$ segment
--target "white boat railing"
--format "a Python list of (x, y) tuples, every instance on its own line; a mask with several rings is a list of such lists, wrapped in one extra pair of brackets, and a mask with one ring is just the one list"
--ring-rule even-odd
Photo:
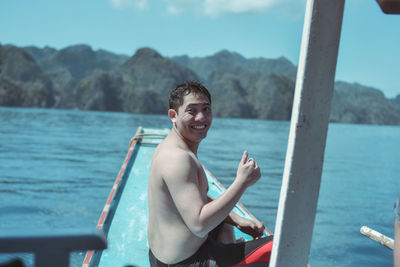
[(35, 267), (68, 267), (70, 262), (70, 253), (73, 251), (100, 250), (107, 248), (107, 240), (103, 233), (97, 230), (84, 231), (74, 230), (58, 230), (60, 231), (44, 232), (40, 232), (40, 231), (27, 233), (23, 231), (11, 233), (3, 234), (0, 237), (0, 253), (34, 253), (35, 257)]
[[(277, 215), (273, 248), (270, 263), (270, 267), (297, 266), (306, 266), (308, 262), (319, 192), (330, 111), (340, 37), (343, 16), (344, 0), (307, 0), (306, 13), (304, 22), (303, 33), (297, 76), (290, 131), (281, 191)], [(376, 0), (386, 14), (400, 14), (400, 0)]]
[(344, 5), (344, 0), (308, 0), (306, 10), (294, 98), (289, 138), (275, 229), (275, 233), (270, 265), (271, 267), (296, 266), (303, 267), (307, 266), (310, 249), (319, 192), (325, 147), (333, 90)]

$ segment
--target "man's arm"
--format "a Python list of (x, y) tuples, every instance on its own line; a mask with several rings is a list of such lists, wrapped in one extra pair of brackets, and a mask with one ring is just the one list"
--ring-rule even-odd
[[(262, 223), (257, 219), (255, 218), (252, 220), (247, 219), (242, 217), (231, 211), (225, 219), (224, 222), (225, 223), (236, 227), (243, 232), (253, 237), (254, 238), (258, 238), (262, 236), (265, 228), (263, 223)], [(207, 196), (209, 202), (213, 201), (214, 199), (209, 196)]]
[(194, 234), (200, 237), (204, 237), (206, 235), (226, 218), (240, 198), (247, 187), (255, 183), (260, 177), (260, 171), (257, 164), (252, 160), (247, 161), (247, 152), (244, 152), (242, 159), (240, 162), (236, 178), (229, 188), (218, 198), (211, 202), (207, 203), (207, 199), (203, 196), (200, 190), (198, 176), (198, 167), (193, 159), (187, 153), (183, 152), (169, 156), (169, 160), (174, 163), (179, 162), (179, 164), (173, 164), (165, 167), (165, 172), (164, 179), (174, 202), (185, 223), (192, 232)]
[(235, 226), (241, 231), (253, 237), (253, 238), (257, 238), (261, 237), (264, 233), (264, 228), (265, 230), (264, 224), (259, 221), (259, 220), (255, 218), (252, 220), (244, 218), (240, 216), (233, 212), (231, 212), (225, 221), (227, 223)]

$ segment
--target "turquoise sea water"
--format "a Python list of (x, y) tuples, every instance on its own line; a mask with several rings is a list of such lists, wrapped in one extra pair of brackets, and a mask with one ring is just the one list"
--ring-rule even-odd
[[(0, 108), (0, 234), (9, 231), (33, 231), (44, 229), (49, 231), (65, 228), (95, 228), (98, 218), (125, 156), (130, 139), (139, 125), (151, 128), (170, 127), (167, 116), (43, 109)], [(393, 204), (400, 191), (400, 127), (341, 124), (330, 124), (327, 143), (322, 181), (310, 256), (310, 266), (392, 266), (392, 251), (362, 236), (359, 232), (361, 226), (366, 225), (388, 236), (393, 236)], [(200, 146), (199, 157), (209, 170), (227, 187), (231, 183), (244, 148), (258, 161), (262, 171), (262, 179), (247, 191), (241, 200), (252, 213), (266, 224), (270, 230), (274, 229), (289, 130), (289, 122), (235, 119), (214, 119), (213, 125), (206, 140)], [(73, 253), (71, 266), (80, 266), (85, 253)], [(33, 256), (23, 254), (24, 258), (28, 266), (32, 266)], [(0, 262), (4, 260), (11, 255), (1, 255)]]

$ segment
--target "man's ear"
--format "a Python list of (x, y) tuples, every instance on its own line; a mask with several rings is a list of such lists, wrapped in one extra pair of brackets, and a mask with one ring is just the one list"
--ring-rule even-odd
[(168, 112), (168, 116), (171, 120), (174, 124), (176, 119), (177, 114), (176, 110), (172, 109), (169, 109)]

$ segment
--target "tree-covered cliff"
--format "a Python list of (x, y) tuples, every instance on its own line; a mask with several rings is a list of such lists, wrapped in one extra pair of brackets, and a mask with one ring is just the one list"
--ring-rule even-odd
[[(28, 47), (21, 48), (9, 45), (0, 46), (0, 106), (71, 108), (90, 110), (116, 111), (140, 113), (166, 114), (168, 107), (168, 93), (175, 85), (186, 80), (200, 80), (210, 89), (213, 99), (213, 113), (219, 117), (238, 117), (274, 120), (290, 120), (297, 67), (284, 57), (276, 59), (255, 58), (247, 59), (237, 53), (224, 50), (207, 57), (189, 57), (185, 55), (170, 58), (164, 57), (151, 48), (142, 48), (130, 57), (102, 50), (95, 51), (87, 45), (70, 46), (63, 49)], [(337, 82), (331, 109), (331, 122), (400, 125), (400, 95), (393, 99), (388, 99), (377, 89), (355, 83)]]

